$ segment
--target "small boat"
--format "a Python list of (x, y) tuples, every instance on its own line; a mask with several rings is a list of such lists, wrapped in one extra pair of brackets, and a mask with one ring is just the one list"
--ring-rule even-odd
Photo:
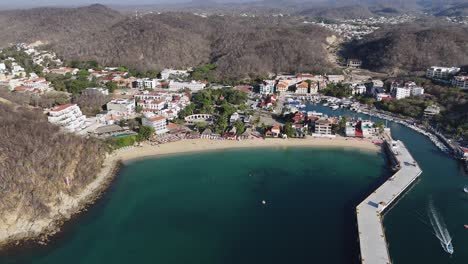
[(447, 253), (452, 254), (454, 253), (454, 249), (452, 244), (451, 243), (451, 242), (447, 244), (441, 243), (444, 249)]
[(332, 106), (331, 107), (332, 110), (336, 110), (340, 107), (338, 105), (334, 105)]
[(466, 223), (464, 226), (465, 229), (468, 229), (468, 225)]
[(464, 187), (464, 189), (463, 189), (465, 193), (468, 193), (468, 187)]

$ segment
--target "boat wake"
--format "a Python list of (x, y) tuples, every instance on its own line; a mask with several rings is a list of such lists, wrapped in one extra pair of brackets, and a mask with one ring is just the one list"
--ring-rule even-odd
[(452, 254), (453, 254), (454, 250), (452, 244), (452, 239), (449, 233), (445, 223), (440, 215), (435, 208), (432, 199), (429, 203), (428, 214), (431, 226), (432, 226), (434, 235), (439, 239), (443, 248), (447, 253)]

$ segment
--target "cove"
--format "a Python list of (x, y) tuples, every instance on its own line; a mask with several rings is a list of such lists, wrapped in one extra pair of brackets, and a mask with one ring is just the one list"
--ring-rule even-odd
[(131, 162), (122, 168), (112, 186), (102, 199), (87, 212), (65, 227), (66, 231), (45, 247), (38, 247), (4, 255), (0, 259), (0, 263), (215, 263), (349, 263), (357, 261), (358, 246), (355, 224), (354, 207), (382, 177), (389, 175), (383, 154), (336, 148), (267, 148), (218, 151), (152, 158)]

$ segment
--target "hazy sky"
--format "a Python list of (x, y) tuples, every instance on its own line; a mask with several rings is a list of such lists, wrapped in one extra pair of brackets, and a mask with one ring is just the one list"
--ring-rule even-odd
[(188, 2), (191, 0), (0, 0), (0, 9), (3, 9), (13, 7), (24, 7), (51, 6), (73, 6), (86, 5), (98, 3), (106, 5), (131, 5), (150, 4), (171, 3), (184, 2)]

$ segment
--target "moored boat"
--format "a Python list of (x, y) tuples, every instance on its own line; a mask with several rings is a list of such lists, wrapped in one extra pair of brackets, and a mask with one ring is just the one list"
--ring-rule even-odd
[(464, 187), (463, 189), (465, 193), (468, 193), (468, 187)]

